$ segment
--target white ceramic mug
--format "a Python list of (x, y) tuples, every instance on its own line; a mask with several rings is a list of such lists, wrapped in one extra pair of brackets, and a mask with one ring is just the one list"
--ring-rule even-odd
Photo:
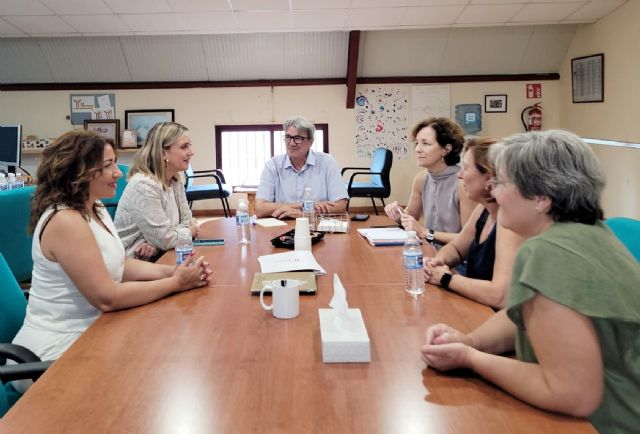
[[(282, 280), (276, 280), (266, 283), (260, 291), (260, 305), (266, 310), (271, 310), (275, 318), (285, 319), (296, 318), (299, 314), (299, 287), (302, 282), (297, 280), (287, 279)], [(272, 292), (272, 305), (266, 305), (264, 301), (264, 293), (267, 289)]]

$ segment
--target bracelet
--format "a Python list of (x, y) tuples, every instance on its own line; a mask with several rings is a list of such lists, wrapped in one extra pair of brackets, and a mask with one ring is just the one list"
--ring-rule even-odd
[(443, 288), (449, 290), (449, 286), (453, 276), (449, 273), (444, 273), (441, 278), (440, 285)]

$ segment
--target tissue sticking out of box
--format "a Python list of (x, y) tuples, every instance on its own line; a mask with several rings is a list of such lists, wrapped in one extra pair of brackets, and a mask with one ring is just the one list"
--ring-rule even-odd
[(319, 309), (323, 362), (328, 363), (361, 362), (371, 362), (370, 347), (370, 342), (360, 309), (349, 309), (346, 297), (346, 291), (337, 274), (334, 274), (334, 295), (329, 305), (334, 309)]
[(334, 293), (329, 305), (331, 307), (335, 310), (335, 325), (338, 330), (346, 331), (349, 329), (348, 306), (345, 289), (337, 273), (334, 274), (333, 285)]

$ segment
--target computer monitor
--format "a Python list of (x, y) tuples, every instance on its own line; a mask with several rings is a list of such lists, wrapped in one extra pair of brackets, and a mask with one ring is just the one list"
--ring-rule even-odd
[(0, 124), (0, 165), (7, 165), (7, 171), (15, 173), (16, 169), (16, 166), (20, 166), (21, 160), (21, 124), (16, 125)]

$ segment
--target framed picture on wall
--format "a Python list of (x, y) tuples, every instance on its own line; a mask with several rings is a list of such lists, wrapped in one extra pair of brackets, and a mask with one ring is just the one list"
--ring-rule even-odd
[(149, 131), (157, 122), (174, 122), (174, 109), (149, 109), (147, 110), (125, 110), (125, 129), (132, 129), (136, 131), (137, 141), (137, 146), (140, 147), (144, 144)]
[(114, 140), (116, 147), (120, 147), (120, 120), (116, 119), (100, 120), (96, 120), (92, 119), (90, 120), (84, 119), (84, 129), (88, 131), (93, 131), (97, 133), (110, 138)]
[(499, 94), (497, 95), (485, 95), (485, 105), (484, 109), (485, 113), (498, 112), (507, 112), (507, 94)]
[(137, 134), (136, 130), (130, 129), (124, 129), (122, 135), (122, 148), (136, 148), (137, 146)]
[(573, 103), (604, 102), (604, 54), (603, 53), (571, 59), (572, 79), (572, 95)]

